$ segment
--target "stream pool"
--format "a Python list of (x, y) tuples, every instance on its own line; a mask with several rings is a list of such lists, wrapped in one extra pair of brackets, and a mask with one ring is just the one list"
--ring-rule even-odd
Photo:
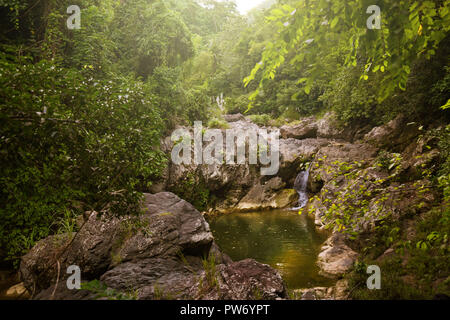
[(319, 275), (316, 262), (321, 246), (326, 239), (326, 235), (317, 232), (313, 221), (304, 215), (298, 215), (296, 211), (278, 210), (264, 212), (238, 213), (208, 218), (210, 226), (219, 247), (235, 261), (251, 258), (279, 270), (289, 289), (307, 288), (333, 285), (332, 281)]

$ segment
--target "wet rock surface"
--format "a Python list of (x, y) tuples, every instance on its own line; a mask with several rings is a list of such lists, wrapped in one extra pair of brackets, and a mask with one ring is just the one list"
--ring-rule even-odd
[(268, 181), (262, 185), (258, 184), (251, 188), (247, 194), (233, 209), (234, 212), (242, 212), (261, 211), (275, 209), (282, 209), (290, 207), (295, 204), (298, 199), (298, 195), (296, 191), (292, 189), (283, 189), (286, 185), (279, 176)]

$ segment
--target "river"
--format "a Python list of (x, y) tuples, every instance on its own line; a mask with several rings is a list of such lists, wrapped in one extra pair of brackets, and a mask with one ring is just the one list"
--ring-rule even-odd
[(209, 222), (216, 241), (220, 248), (234, 260), (236, 261), (248, 258), (253, 258), (259, 262), (267, 264), (279, 270), (289, 289), (307, 288), (333, 285), (332, 281), (323, 277), (318, 274), (319, 269), (316, 265), (317, 256), (323, 243), (326, 239), (326, 235), (317, 232), (313, 221), (304, 215), (299, 215), (297, 211), (287, 210), (275, 210), (264, 212), (238, 213), (211, 217)]

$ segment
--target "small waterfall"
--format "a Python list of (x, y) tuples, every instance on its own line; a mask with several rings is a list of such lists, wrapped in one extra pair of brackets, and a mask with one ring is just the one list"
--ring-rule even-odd
[(296, 178), (294, 184), (294, 189), (298, 192), (299, 196), (298, 207), (293, 208), (292, 210), (299, 210), (303, 208), (307, 205), (308, 200), (307, 189), (307, 184), (309, 177), (310, 168), (306, 169), (308, 170), (299, 173)]

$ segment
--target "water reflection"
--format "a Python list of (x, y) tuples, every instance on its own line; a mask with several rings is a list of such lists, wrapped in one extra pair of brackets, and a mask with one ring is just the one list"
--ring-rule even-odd
[(315, 263), (322, 243), (327, 239), (325, 235), (317, 233), (313, 222), (305, 216), (300, 216), (294, 211), (281, 211), (259, 212), (227, 215), (211, 218), (209, 222), (216, 241), (223, 251), (229, 255), (233, 260), (241, 260), (247, 258), (253, 258), (262, 263), (268, 264), (280, 271), (287, 285), (291, 289), (331, 285), (330, 281), (318, 275), (318, 268)]

